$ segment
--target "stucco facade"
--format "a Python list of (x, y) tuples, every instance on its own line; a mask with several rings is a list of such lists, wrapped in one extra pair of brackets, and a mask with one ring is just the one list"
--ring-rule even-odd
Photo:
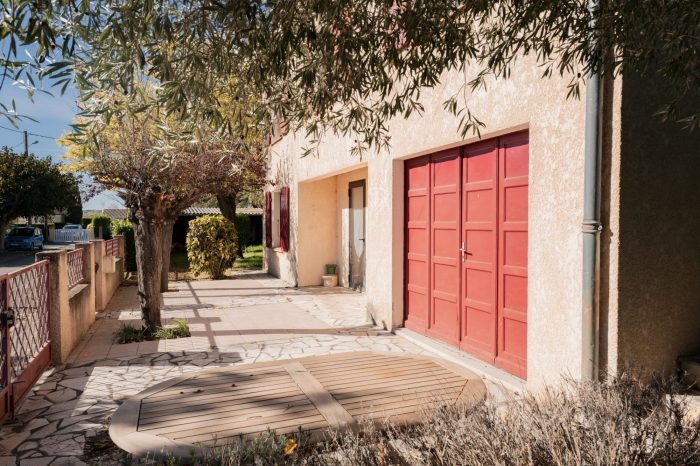
[[(439, 87), (423, 92), (424, 114), (390, 122), (390, 150), (367, 154), (364, 159), (351, 155), (351, 139), (327, 135), (314, 156), (301, 157), (305, 143), (299, 135), (289, 134), (270, 148), (270, 191), (286, 185), (290, 188), (290, 251), (265, 248), (266, 270), (291, 284), (301, 286), (320, 284), (324, 264), (338, 263), (339, 284), (347, 287), (348, 247), (347, 207), (349, 182), (363, 178), (366, 182), (366, 265), (364, 286), (368, 312), (376, 323), (390, 329), (404, 325), (404, 160), (477, 141), (479, 137), (460, 138), (457, 118), (443, 108), (443, 103), (463, 85), (462, 75), (447, 75)], [(522, 59), (509, 79), (491, 82), (487, 91), (477, 91), (468, 97), (469, 108), (485, 125), (480, 138), (487, 139), (524, 130), (529, 131), (529, 148), (527, 334), (527, 381), (531, 387), (566, 376), (580, 377), (582, 369), (582, 245), (584, 100), (566, 99), (568, 77), (543, 80), (532, 60)], [(635, 351), (636, 345), (628, 340), (636, 331), (633, 316), (623, 309), (645, 307), (625, 297), (644, 281), (631, 278), (640, 271), (639, 250), (632, 240), (625, 250), (625, 232), (637, 228), (639, 208), (620, 209), (627, 202), (632, 205), (641, 188), (635, 183), (622, 183), (626, 169), (624, 156), (635, 151), (632, 133), (650, 128), (634, 126), (623, 128), (626, 113), (622, 78), (606, 83), (603, 131), (602, 209), (604, 228), (601, 244), (601, 336), (601, 369), (613, 372), (627, 361), (623, 355)], [(700, 322), (698, 292), (684, 291), (688, 298), (678, 304), (678, 313), (694, 332)], [(671, 351), (699, 351), (700, 328), (694, 337), (689, 335)], [(653, 369), (667, 369), (672, 358), (669, 351), (655, 359)], [(697, 265), (687, 265), (688, 279), (700, 280)], [(626, 268), (635, 269), (625, 278), (620, 278)], [(676, 324), (669, 326), (664, 338), (672, 334)], [(677, 174), (669, 167), (668, 177)], [(641, 310), (637, 315), (649, 319)]]

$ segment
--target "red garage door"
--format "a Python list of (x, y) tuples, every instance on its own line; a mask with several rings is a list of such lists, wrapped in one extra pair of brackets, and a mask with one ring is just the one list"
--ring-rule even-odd
[(409, 328), (458, 346), (478, 357), (521, 377), (526, 378), (527, 318), (527, 250), (528, 140), (527, 133), (523, 132), (407, 161), (405, 165), (406, 208), (405, 325)]

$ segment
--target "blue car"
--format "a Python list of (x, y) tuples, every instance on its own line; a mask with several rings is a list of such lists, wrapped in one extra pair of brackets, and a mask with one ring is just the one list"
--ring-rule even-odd
[(30, 227), (15, 227), (6, 235), (4, 242), (4, 246), (6, 250), (15, 249), (23, 249), (31, 251), (36, 249), (43, 250), (44, 237), (40, 228)]

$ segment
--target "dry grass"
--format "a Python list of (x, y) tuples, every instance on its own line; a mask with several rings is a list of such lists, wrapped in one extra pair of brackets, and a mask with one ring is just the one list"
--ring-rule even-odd
[(559, 388), (550, 388), (539, 393), (498, 405), (486, 402), (470, 407), (448, 406), (426, 414), (421, 424), (409, 427), (386, 425), (381, 430), (368, 423), (357, 433), (328, 432), (325, 443), (311, 444), (304, 435), (278, 436), (271, 432), (261, 435), (252, 442), (235, 444), (208, 454), (205, 458), (189, 464), (230, 466), (247, 465), (369, 466), (412, 465), (448, 466), (461, 465), (529, 465), (546, 466), (591, 465), (700, 465), (700, 420), (691, 420), (679, 398), (674, 395), (676, 387), (667, 383), (644, 384), (632, 377), (622, 376), (605, 384), (569, 381)]

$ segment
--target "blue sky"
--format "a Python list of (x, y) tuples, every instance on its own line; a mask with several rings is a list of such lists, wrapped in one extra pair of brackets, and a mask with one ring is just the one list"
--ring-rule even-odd
[[(75, 102), (76, 92), (69, 89), (64, 96), (60, 96), (58, 90), (51, 96), (41, 93), (35, 93), (33, 102), (27, 97), (26, 92), (7, 82), (2, 89), (2, 102), (8, 106), (14, 97), (18, 113), (33, 118), (37, 122), (25, 119), (17, 123), (20, 130), (49, 137), (48, 138), (29, 135), (29, 151), (39, 156), (49, 156), (57, 162), (62, 162), (62, 156), (65, 150), (55, 142), (67, 130), (77, 110)], [(7, 146), (19, 152), (24, 150), (22, 134), (4, 129), (9, 128), (16, 129), (5, 119), (0, 116), (0, 147)], [(121, 207), (123, 203), (114, 192), (104, 192), (85, 203), (83, 209), (100, 209), (114, 207)]]

